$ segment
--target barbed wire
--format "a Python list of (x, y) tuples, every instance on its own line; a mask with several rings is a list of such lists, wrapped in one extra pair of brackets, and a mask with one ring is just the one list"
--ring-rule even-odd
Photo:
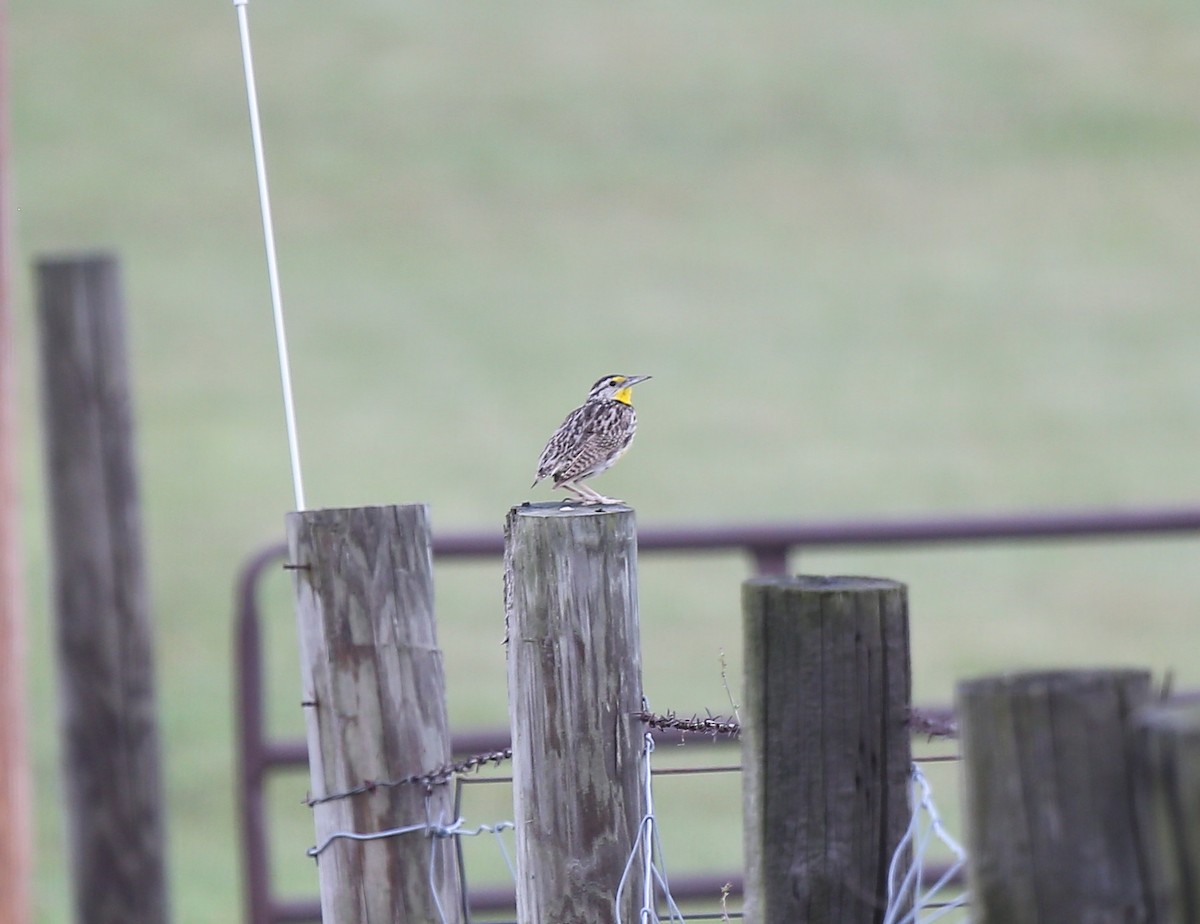
[(941, 710), (931, 710), (916, 708), (912, 708), (909, 712), (908, 722), (910, 730), (915, 734), (921, 734), (930, 739), (937, 738), (957, 739), (959, 734), (957, 720), (952, 713), (948, 713)]
[[(915, 762), (912, 770), (913, 814), (903, 842), (895, 854), (888, 876), (887, 924), (929, 924), (951, 910), (966, 906), (965, 894), (947, 902), (934, 901), (936, 894), (959, 874), (966, 861), (965, 852), (944, 828), (933, 799), (932, 789)], [(641, 857), (643, 888), (638, 924), (659, 924), (654, 896), (655, 886), (665, 900), (669, 922), (685, 920), (668, 891), (665, 869), (661, 867), (662, 850), (652, 796), (650, 756), (654, 749), (653, 730), (701, 734), (710, 737), (738, 738), (742, 727), (736, 718), (707, 712), (683, 717), (673, 711), (657, 713), (645, 708), (632, 715), (647, 727), (644, 737), (644, 814), (615, 898), (617, 918), (619, 922), (621, 895), (634, 864)], [(368, 781), (350, 789), (304, 800), (311, 806), (387, 788), (413, 784), (425, 786), (427, 799), (434, 786), (461, 779), (490, 765), (497, 767), (513, 757), (512, 747), (471, 755), (427, 771), (392, 780)], [(373, 832), (337, 831), (306, 852), (315, 859), (338, 839), (368, 841), (420, 833), (436, 844), (438, 839), (493, 833), (515, 878), (500, 832), (516, 829), (512, 820), (468, 828), (462, 816), (449, 823), (425, 822)], [(910, 731), (932, 737), (957, 737), (957, 725), (951, 715), (915, 709), (909, 713)], [(919, 891), (924, 854), (935, 839), (953, 851), (955, 860), (922, 895)], [(910, 847), (914, 852), (913, 861), (902, 877), (898, 875), (900, 855)], [(431, 845), (430, 886), (435, 887), (436, 847)], [(721, 921), (742, 916), (723, 907)]]
[[(357, 786), (319, 796), (309, 795), (303, 802), (310, 807), (337, 800), (370, 793), (380, 789), (417, 784), (427, 788), (448, 783), (456, 777), (478, 771), (489, 765), (497, 767), (512, 758), (513, 748), (509, 746), (498, 750), (476, 754), (443, 765), (428, 771), (390, 780), (365, 780)], [(743, 724), (734, 716), (725, 716), (708, 711), (682, 716), (673, 710), (660, 714), (644, 709), (633, 715), (650, 729), (700, 734), (715, 739), (719, 737), (740, 738)], [(938, 712), (913, 708), (908, 719), (911, 732), (931, 738), (957, 738), (958, 731), (956, 719)]]
[[(427, 771), (389, 780), (365, 780), (357, 786), (318, 796), (309, 795), (303, 803), (311, 807), (337, 800), (370, 793), (380, 789), (417, 784), (427, 787), (446, 784), (458, 776), (478, 771), (488, 765), (497, 766), (512, 758), (513, 748), (509, 746), (498, 750), (472, 755)], [(709, 714), (705, 719), (695, 715), (690, 719), (681, 719), (673, 712), (660, 716), (644, 710), (633, 715), (651, 728), (699, 731), (714, 735), (719, 734), (736, 735), (740, 733), (740, 725), (732, 720)]]
[[(742, 725), (736, 716), (723, 716), (706, 710), (705, 714), (694, 713), (689, 717), (682, 717), (672, 710), (659, 715), (645, 710), (636, 716), (651, 728), (700, 733), (713, 736), (741, 737)], [(946, 715), (939, 711), (914, 708), (909, 711), (908, 722), (911, 732), (931, 738), (958, 738), (957, 720), (951, 715)]]
[(650, 728), (655, 729), (702, 733), (714, 737), (720, 736), (739, 737), (741, 733), (741, 725), (735, 718), (718, 715), (706, 711), (704, 716), (695, 713), (689, 717), (681, 717), (673, 711), (659, 714), (644, 710), (634, 715)]
[(489, 764), (496, 766), (512, 758), (512, 746), (493, 751), (477, 754), (443, 765), (427, 772), (414, 774), (394, 780), (366, 780), (358, 786), (320, 796), (308, 796), (304, 801), (309, 807), (345, 798), (370, 793), (382, 788), (392, 788), (414, 784), (420, 784), (428, 788), (436, 785), (444, 785), (457, 776), (477, 771)]

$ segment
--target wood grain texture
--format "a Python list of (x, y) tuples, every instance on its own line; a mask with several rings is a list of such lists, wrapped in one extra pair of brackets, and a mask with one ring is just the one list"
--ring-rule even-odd
[(77, 920), (86, 924), (157, 924), (168, 919), (164, 829), (150, 616), (146, 588), (123, 314), (117, 263), (107, 256), (40, 261), (37, 268), (47, 468), (52, 516), (53, 573), (68, 832)]
[(1135, 786), (1139, 811), (1140, 846), (1146, 874), (1150, 919), (1158, 924), (1194, 924), (1200, 920), (1200, 705), (1168, 702), (1147, 707), (1135, 715)]
[(744, 628), (743, 765), (746, 921), (759, 924), (798, 920), (811, 924), (878, 924), (884, 917), (887, 869), (908, 825), (911, 743), (908, 722), (911, 694), (906, 588), (897, 582), (867, 578), (801, 576), (751, 579), (743, 585)]
[[(437, 647), (433, 602), (433, 574), (427, 509), (422, 505), (306, 511), (287, 517), (288, 545), (294, 570), (304, 700), (316, 704), (306, 709), (312, 794), (316, 797), (349, 790), (368, 780), (391, 780), (436, 769), (450, 761), (443, 654)], [(450, 924), (464, 919), (453, 840), (412, 833), (373, 841), (337, 840), (317, 858), (323, 920), (343, 924), (439, 921), (438, 901)], [(429, 821), (449, 824), (454, 820), (452, 786), (406, 784), (314, 805), (317, 843), (337, 832), (371, 833)], [(436, 878), (430, 887), (431, 851), (436, 853)]]
[[(510, 715), (512, 720), (515, 818), (517, 826), (517, 899), (520, 924), (612, 924), (618, 883), (633, 844), (641, 816), (640, 773), (643, 730), (635, 715), (642, 706), (634, 512), (622, 507), (560, 509), (555, 504), (513, 508), (506, 522), (505, 571)], [(641, 876), (634, 874), (623, 907), (624, 921), (636, 922)]]
[(957, 709), (960, 722), (972, 921), (982, 924), (1060, 924), (1068, 920), (1093, 924), (1137, 924), (1148, 920), (1138, 859), (1129, 739), (1131, 715), (1150, 698), (1150, 673), (1131, 670), (1101, 671), (1080, 670), (991, 676), (958, 684)]

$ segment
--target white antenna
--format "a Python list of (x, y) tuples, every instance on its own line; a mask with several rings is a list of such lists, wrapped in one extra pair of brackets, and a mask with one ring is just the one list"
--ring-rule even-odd
[(246, 6), (249, 0), (233, 0), (238, 20), (244, 69), (265, 247), (285, 414), (296, 509), (301, 512), (306, 509), (303, 486), (290, 370), (276, 256), (276, 251), (253, 65)]

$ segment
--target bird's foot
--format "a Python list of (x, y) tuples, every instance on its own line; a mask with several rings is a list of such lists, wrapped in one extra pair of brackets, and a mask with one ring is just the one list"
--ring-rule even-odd
[(581, 502), (585, 505), (593, 506), (604, 505), (622, 505), (626, 503), (623, 500), (600, 495), (594, 498), (589, 498)]

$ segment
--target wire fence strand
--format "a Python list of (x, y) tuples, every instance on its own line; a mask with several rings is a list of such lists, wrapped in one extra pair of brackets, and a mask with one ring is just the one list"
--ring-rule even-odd
[[(638, 924), (656, 924), (692, 921), (741, 919), (743, 912), (727, 907), (729, 887), (721, 891), (721, 912), (697, 912), (684, 916), (671, 892), (668, 882), (652, 786), (653, 778), (718, 773), (741, 773), (739, 764), (654, 768), (651, 757), (655, 750), (654, 731), (675, 731), (715, 738), (738, 738), (742, 727), (736, 719), (707, 711), (684, 717), (672, 711), (656, 714), (645, 708), (634, 716), (645, 725), (643, 756), (643, 816), (614, 897), (615, 924), (633, 924), (623, 919), (622, 902), (636, 868), (642, 877)], [(939, 894), (960, 878), (966, 863), (966, 852), (946, 829), (937, 808), (931, 784), (920, 768), (921, 764), (954, 762), (962, 758), (955, 752), (914, 757), (911, 773), (912, 815), (902, 842), (893, 857), (887, 874), (888, 902), (883, 924), (931, 924), (951, 912), (969, 907), (965, 893), (944, 901)], [(469, 785), (512, 784), (511, 775), (479, 775), (486, 767), (498, 768), (512, 757), (512, 747), (467, 756), (422, 773), (384, 781), (365, 781), (357, 787), (304, 800), (310, 806), (373, 792), (380, 788), (419, 784), (427, 789), (452, 782), (458, 787), (455, 803), (455, 820), (445, 823), (427, 821), (374, 832), (339, 831), (307, 851), (314, 859), (338, 840), (369, 841), (420, 834), (432, 840), (493, 834), (514, 885), (517, 873), (501, 834), (516, 829), (512, 820), (468, 827), (461, 814), (462, 787)], [(910, 722), (912, 733), (930, 738), (954, 738), (958, 732), (951, 718), (914, 711)], [(940, 847), (950, 852), (954, 860), (943, 869), (929, 871), (934, 880), (922, 891), (929, 852)], [(438, 851), (431, 846), (430, 887), (436, 886)], [(901, 876), (900, 858), (911, 848), (914, 858)], [(460, 884), (467, 893), (461, 848), (458, 853)], [(434, 894), (443, 922), (446, 918), (435, 888)], [(660, 917), (659, 908), (664, 908), (666, 917)]]

